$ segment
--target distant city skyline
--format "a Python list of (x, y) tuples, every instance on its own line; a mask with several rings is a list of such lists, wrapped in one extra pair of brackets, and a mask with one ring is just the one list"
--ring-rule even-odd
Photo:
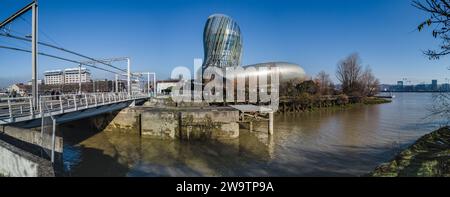
[[(437, 79), (439, 84), (445, 83), (449, 75), (450, 58), (446, 57), (436, 61), (429, 60), (422, 54), (423, 50), (435, 48), (439, 42), (432, 37), (429, 29), (420, 33), (415, 29), (428, 15), (410, 5), (411, 0), (372, 0), (360, 1), (356, 0), (296, 1), (287, 0), (283, 1), (268, 0), (264, 1), (249, 0), (185, 1), (180, 0), (158, 1), (136, 1), (132, 4), (128, 1), (110, 1), (104, 7), (104, 1), (70, 0), (63, 1), (49, 0), (39, 2), (40, 14), (40, 40), (54, 44), (97, 58), (104, 58), (128, 56), (132, 58), (132, 70), (158, 72), (158, 79), (167, 79), (172, 69), (178, 66), (192, 67), (194, 58), (203, 58), (203, 28), (209, 15), (216, 13), (222, 13), (230, 16), (240, 24), (244, 44), (242, 65), (281, 60), (301, 65), (309, 76), (313, 77), (322, 70), (326, 71), (336, 84), (335, 72), (337, 63), (353, 52), (359, 53), (364, 65), (369, 65), (382, 84), (394, 84), (406, 77), (412, 84), (431, 83), (431, 79)], [(0, 87), (12, 82), (28, 81), (30, 75), (31, 59), (29, 54), (0, 49), (0, 64), (2, 68), (0, 75)], [(43, 57), (39, 58), (39, 79), (43, 78), (43, 71), (78, 66), (72, 64)], [(4, 19), (29, 1), (25, 0), (5, 0), (0, 3), (0, 20)], [(8, 26), (14, 34), (25, 35), (29, 33), (30, 13)], [(0, 45), (29, 48), (29, 44), (0, 36)], [(41, 51), (82, 60), (82, 59), (40, 46)], [(111, 75), (91, 69), (95, 78), (111, 78)]]

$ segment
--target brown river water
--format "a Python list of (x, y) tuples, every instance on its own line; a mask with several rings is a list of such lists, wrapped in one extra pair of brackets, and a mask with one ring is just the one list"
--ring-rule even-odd
[[(62, 126), (64, 140), (64, 168), (67, 176), (360, 176), (372, 170), (378, 165), (389, 160), (402, 149), (407, 147), (421, 136), (438, 128), (442, 123), (435, 119), (427, 118), (432, 101), (432, 93), (396, 93), (392, 103), (387, 104), (354, 106), (347, 109), (331, 109), (292, 115), (279, 115), (275, 116), (274, 136), (270, 137), (264, 132), (249, 132), (242, 129), (240, 139), (222, 142), (202, 141), (159, 140), (142, 138), (137, 135), (107, 131), (93, 132), (81, 125)], [(264, 124), (259, 130), (265, 131)]]

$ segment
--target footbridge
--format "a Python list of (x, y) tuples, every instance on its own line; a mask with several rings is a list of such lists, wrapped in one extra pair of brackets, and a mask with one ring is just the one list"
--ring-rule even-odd
[(131, 95), (125, 92), (121, 93), (97, 93), (75, 94), (56, 95), (40, 96), (38, 100), (37, 105), (33, 105), (33, 97), (3, 98), (0, 99), (0, 125), (8, 125), (26, 128), (32, 128), (41, 126), (42, 119), (51, 116), (55, 118), (57, 124), (95, 116), (100, 114), (117, 111), (137, 103), (141, 103), (148, 99), (149, 95), (141, 94)]

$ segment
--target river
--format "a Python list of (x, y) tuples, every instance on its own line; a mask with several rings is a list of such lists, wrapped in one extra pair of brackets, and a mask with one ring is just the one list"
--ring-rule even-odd
[[(222, 142), (189, 142), (149, 139), (130, 134), (107, 131), (97, 132), (91, 132), (88, 128), (80, 129), (81, 125), (63, 126), (65, 138), (73, 141), (64, 140), (64, 168), (68, 176), (360, 176), (372, 170), (381, 163), (389, 160), (402, 149), (408, 146), (421, 136), (440, 127), (441, 122), (435, 119), (428, 118), (429, 110), (433, 101), (431, 93), (396, 93), (392, 103), (387, 104), (354, 106), (347, 109), (333, 109), (290, 115), (279, 115), (275, 116), (274, 136), (270, 137), (264, 132), (254, 132), (242, 131), (239, 139)], [(81, 133), (83, 137), (73, 138)]]

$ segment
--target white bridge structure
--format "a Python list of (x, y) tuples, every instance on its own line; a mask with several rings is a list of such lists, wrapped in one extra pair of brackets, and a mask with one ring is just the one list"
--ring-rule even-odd
[[(115, 111), (140, 103), (145, 102), (149, 97), (149, 95), (143, 94), (130, 94), (126, 92), (118, 93), (97, 93), (75, 94), (56, 95), (40, 96), (38, 100), (38, 105), (33, 105), (33, 97), (3, 98), (0, 99), (0, 125), (8, 125), (26, 128), (30, 128), (41, 127), (40, 145), (52, 161), (55, 162), (55, 149), (56, 125), (66, 122), (95, 116), (101, 114)], [(46, 143), (51, 145), (49, 149), (44, 148)]]
[(39, 96), (37, 107), (33, 105), (33, 97), (3, 98), (0, 99), (0, 125), (13, 125), (28, 128), (41, 126), (40, 119), (51, 115), (57, 118), (58, 124), (97, 115), (122, 109), (139, 102), (144, 101), (150, 97), (144, 94), (134, 95), (129, 94), (126, 92), (121, 92), (117, 93), (97, 93), (75, 94)]

